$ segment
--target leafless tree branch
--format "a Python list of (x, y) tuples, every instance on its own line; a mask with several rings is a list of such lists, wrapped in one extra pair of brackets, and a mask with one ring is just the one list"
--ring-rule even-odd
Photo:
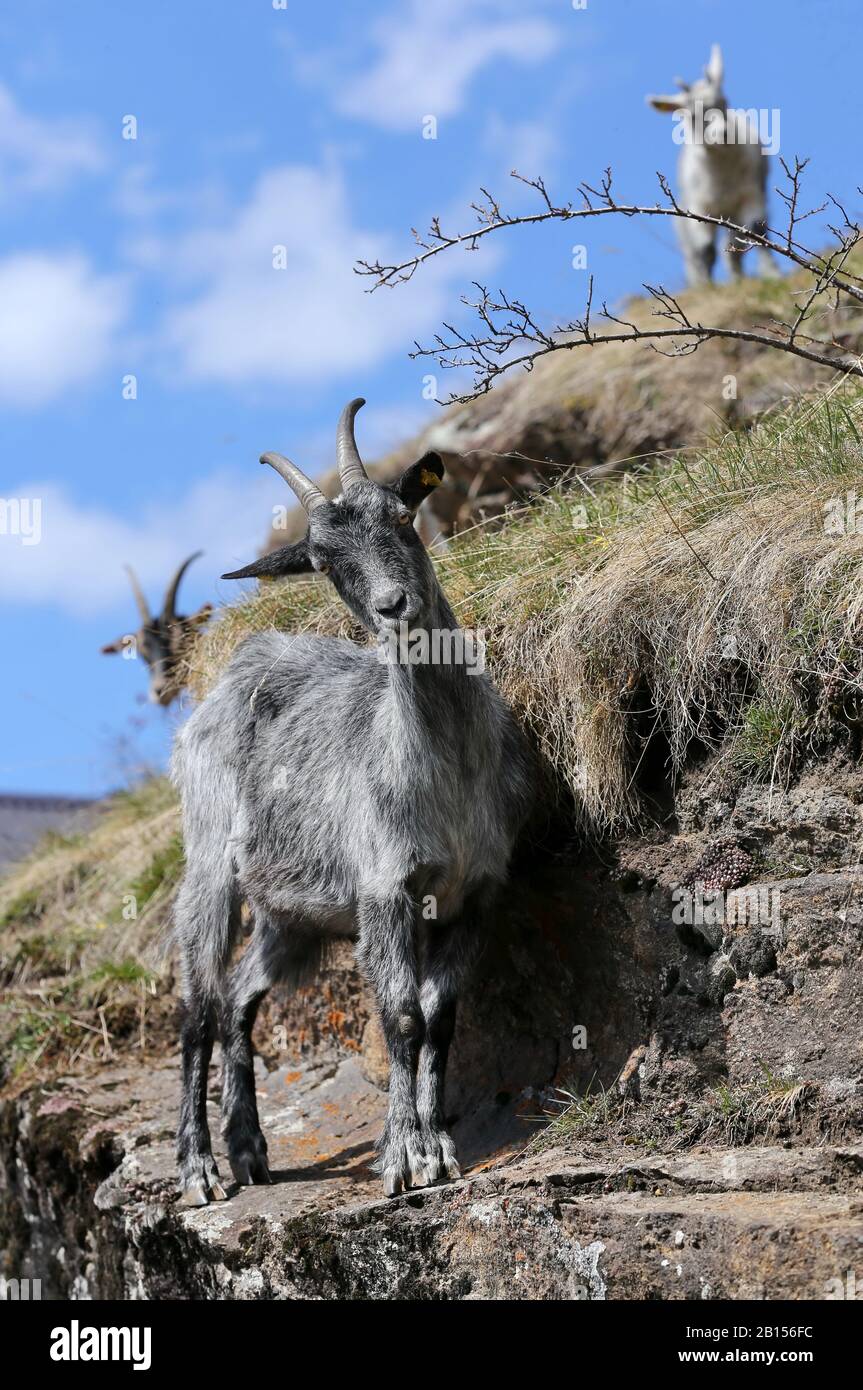
[[(581, 205), (554, 202), (542, 177), (528, 178), (513, 170), (511, 177), (535, 193), (540, 205), (537, 211), (510, 215), (486, 187), (472, 207), (478, 224), (470, 231), (448, 235), (435, 217), (424, 236), (413, 230), (418, 252), (400, 263), (359, 261), (355, 271), (372, 279), (371, 291), (407, 282), (432, 258), (457, 247), (475, 251), (481, 239), (509, 228), (606, 216), (684, 218), (725, 230), (741, 246), (762, 248), (812, 276), (793, 319), (744, 329), (691, 321), (679, 300), (661, 285), (644, 284), (661, 325), (646, 328), (611, 312), (603, 301), (600, 316), (619, 330), (597, 333), (593, 323), (594, 279), (590, 275), (584, 315), (550, 330), (542, 327), (525, 304), (499, 290), (496, 296), (474, 281), (479, 297), (462, 296), (462, 303), (476, 314), (480, 326), (470, 334), (445, 323), (431, 346), (416, 344), (412, 357), (434, 357), (443, 368), (471, 368), (475, 376), (472, 391), (451, 398), (462, 402), (489, 391), (499, 376), (517, 366), (530, 370), (537, 358), (558, 351), (615, 342), (648, 341), (655, 351), (672, 356), (692, 353), (707, 339), (733, 339), (774, 348), (841, 372), (863, 377), (862, 360), (834, 340), (815, 339), (802, 330), (829, 294), (837, 308), (841, 296), (863, 305), (863, 278), (849, 271), (846, 264), (863, 235), (840, 201), (830, 194), (821, 205), (802, 210), (801, 181), (808, 162), (795, 157), (792, 165), (781, 159), (785, 183), (776, 190), (787, 211), (786, 227), (759, 232), (726, 219), (693, 212), (678, 204), (666, 175), (657, 173), (662, 201), (652, 205), (630, 204), (617, 200), (610, 168), (605, 169), (597, 187), (584, 181), (577, 189)], [(836, 209), (842, 221), (828, 226), (835, 245), (827, 251), (812, 250), (799, 240), (799, 225), (830, 206)]]

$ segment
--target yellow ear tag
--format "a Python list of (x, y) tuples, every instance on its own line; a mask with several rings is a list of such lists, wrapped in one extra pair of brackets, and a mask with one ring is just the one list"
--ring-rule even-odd
[(442, 479), (435, 473), (426, 469), (422, 469), (420, 476), (420, 480), (423, 486), (434, 487), (441, 485)]

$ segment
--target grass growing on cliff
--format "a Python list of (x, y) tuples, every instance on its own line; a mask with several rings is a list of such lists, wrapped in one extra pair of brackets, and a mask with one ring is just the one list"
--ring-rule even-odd
[[(596, 833), (638, 822), (644, 808), (641, 770), (653, 749), (674, 778), (694, 751), (723, 751), (718, 776), (785, 779), (806, 753), (853, 734), (863, 717), (860, 655), (863, 531), (856, 526), (856, 489), (863, 491), (863, 395), (845, 386), (780, 413), (745, 435), (729, 434), (708, 449), (682, 453), (663, 466), (599, 484), (555, 488), (537, 505), (510, 515), (503, 527), (462, 534), (435, 563), (461, 623), (486, 629), (490, 670), (563, 784), (571, 790), (584, 825)], [(226, 609), (192, 654), (191, 682), (200, 694), (210, 686), (243, 636), (272, 627), (360, 636), (328, 583), (305, 581), (267, 584)]]
[(158, 778), (109, 800), (86, 835), (45, 837), (26, 861), (0, 882), (0, 1055), (0, 1081), (25, 1080), (37, 1063), (73, 1064), (79, 1057), (107, 1057), (129, 1039), (146, 1046), (148, 1031), (161, 1027), (164, 1014), (171, 1009), (161, 950), (172, 895), (182, 865), (178, 810), (168, 781)]
[(803, 1132), (807, 1119), (815, 1113), (820, 1088), (795, 1076), (779, 1076), (761, 1062), (758, 1072), (747, 1081), (717, 1085), (698, 1097), (678, 1102), (672, 1113), (665, 1100), (657, 1108), (622, 1093), (617, 1085), (592, 1087), (583, 1095), (560, 1088), (546, 1103), (546, 1125), (531, 1143), (535, 1150), (616, 1139), (648, 1149), (679, 1149), (702, 1143), (736, 1147), (784, 1139)]

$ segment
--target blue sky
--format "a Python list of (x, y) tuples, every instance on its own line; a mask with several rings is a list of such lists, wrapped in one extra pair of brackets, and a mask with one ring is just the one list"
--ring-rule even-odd
[[(682, 275), (670, 224), (600, 224), (515, 235), (484, 256), (443, 258), (406, 288), (370, 296), (350, 268), (357, 257), (399, 253), (434, 213), (459, 228), (481, 183), (524, 205), (507, 172), (542, 173), (560, 201), (611, 163), (620, 192), (652, 201), (655, 169), (674, 170), (671, 122), (646, 108), (645, 93), (670, 89), (674, 76), (696, 77), (714, 40), (724, 45), (728, 97), (734, 104), (780, 109), (782, 154), (810, 154), (812, 196), (830, 188), (860, 215), (860, 9), (854, 0), (748, 0), (590, 0), (579, 10), (568, 0), (382, 0), (370, 3), (246, 0), (35, 0), (0, 14), (0, 498), (42, 498), (42, 540), (34, 546), (0, 533), (0, 619), (4, 660), (0, 696), (0, 789), (100, 794), (147, 765), (162, 766), (180, 710), (160, 711), (143, 702), (147, 681), (137, 663), (99, 656), (99, 646), (135, 624), (123, 563), (133, 562), (155, 604), (171, 568), (190, 550), (204, 548), (181, 593), (185, 609), (235, 592), (216, 576), (255, 554), (284, 489), (255, 464), (262, 449), (281, 448), (312, 473), (330, 464), (335, 420), (345, 398), (368, 397), (358, 433), (370, 458), (412, 433), (438, 408), (423, 397), (424, 365), (407, 358), (414, 338), (428, 339), (475, 276), (523, 296), (549, 321), (581, 308), (586, 278), (571, 265), (573, 240), (586, 242), (599, 298), (618, 299), (647, 279), (678, 286)], [(437, 140), (422, 139), (422, 121), (437, 117)], [(287, 269), (274, 271), (271, 251), (285, 245)], [(137, 399), (123, 399), (125, 375), (137, 380)], [(122, 138), (127, 115), (137, 120), (137, 139)]]

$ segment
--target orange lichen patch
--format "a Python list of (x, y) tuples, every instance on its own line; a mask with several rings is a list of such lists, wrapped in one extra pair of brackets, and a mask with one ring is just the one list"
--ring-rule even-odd
[(291, 1085), (302, 1079), (303, 1072), (299, 1071), (290, 1071), (285, 1074), (284, 1079), (284, 1085)]
[(294, 1147), (302, 1149), (314, 1148), (316, 1149), (319, 1143), (319, 1137), (314, 1132), (307, 1133), (294, 1139)]
[(499, 1160), (499, 1155), (495, 1154), (487, 1159), (471, 1165), (469, 1170), (472, 1174), (486, 1171), (496, 1167)]

